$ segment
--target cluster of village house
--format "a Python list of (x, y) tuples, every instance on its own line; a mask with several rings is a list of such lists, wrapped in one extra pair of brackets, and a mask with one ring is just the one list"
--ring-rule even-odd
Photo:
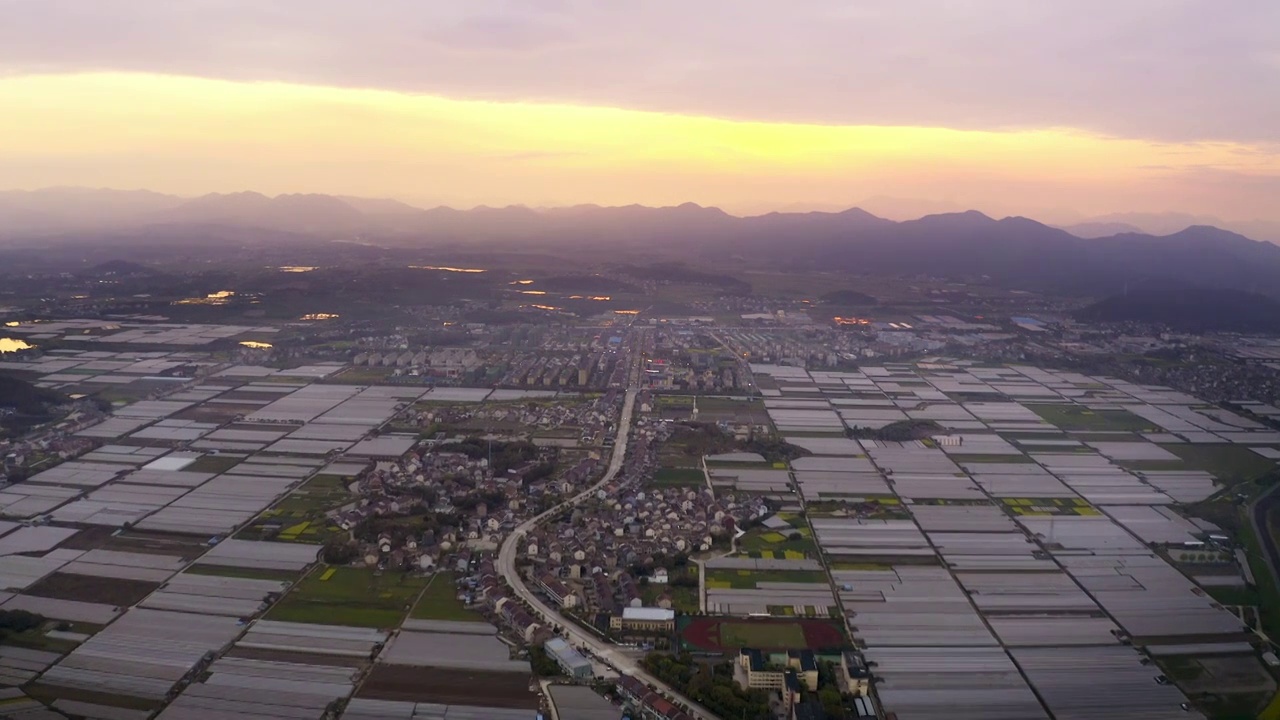
[(456, 519), (456, 525), (447, 522), (417, 531), (389, 531), (366, 543), (359, 555), (367, 564), (395, 568), (434, 568), (444, 555), (462, 548), (494, 550), (505, 534), (548, 502), (553, 502), (585, 487), (599, 472), (600, 460), (585, 456), (545, 477), (529, 481), (530, 472), (542, 465), (540, 460), (531, 461), (496, 476), (486, 458), (474, 459), (462, 453), (447, 451), (447, 445), (412, 450), (394, 462), (382, 462), (355, 481), (353, 489), (360, 499), (332, 512), (332, 519), (342, 530), (353, 530), (370, 518), (397, 517), (416, 512), (429, 511), (437, 517)]

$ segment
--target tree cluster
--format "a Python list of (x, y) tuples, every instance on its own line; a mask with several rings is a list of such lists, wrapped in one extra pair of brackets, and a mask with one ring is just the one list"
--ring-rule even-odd
[(539, 458), (539, 448), (531, 442), (525, 441), (502, 442), (498, 441), (491, 442), (481, 437), (471, 437), (449, 447), (450, 449), (463, 453), (473, 460), (492, 458), (491, 468), (495, 475), (504, 475), (510, 470)]
[(10, 635), (24, 632), (42, 626), (46, 618), (38, 614), (23, 610), (0, 610), (0, 640)]
[(558, 663), (547, 653), (543, 645), (536, 645), (529, 648), (530, 658), (530, 663), (534, 674), (540, 677), (554, 677), (563, 675), (562, 669)]
[(846, 434), (849, 438), (862, 439), (869, 439), (896, 442), (904, 442), (923, 439), (944, 430), (941, 425), (931, 420), (916, 420), (912, 419), (895, 422), (878, 429), (858, 426), (847, 429)]
[(769, 707), (768, 693), (762, 690), (744, 690), (734, 682), (732, 664), (725, 662), (713, 666), (696, 663), (688, 652), (675, 655), (653, 653), (644, 658), (644, 666), (654, 675), (719, 716), (726, 718), (745, 718), (749, 720), (768, 720), (773, 717)]

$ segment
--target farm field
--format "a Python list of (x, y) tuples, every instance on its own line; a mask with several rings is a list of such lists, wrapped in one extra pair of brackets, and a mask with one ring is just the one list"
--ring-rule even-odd
[(449, 572), (439, 572), (430, 578), (428, 584), (410, 613), (410, 617), (414, 619), (437, 620), (477, 621), (483, 619), (478, 614), (467, 609), (461, 601), (457, 599), (457, 590), (453, 573)]
[(658, 598), (665, 593), (670, 593), (672, 602), (672, 609), (679, 613), (691, 614), (699, 611), (699, 594), (696, 587), (669, 585), (651, 583), (640, 589), (640, 593), (646, 607), (656, 607)]
[(812, 531), (806, 527), (793, 527), (774, 530), (766, 528), (754, 528), (738, 540), (737, 545), (739, 553), (754, 558), (796, 559), (817, 557), (818, 549), (812, 538)]
[(1160, 446), (1181, 458), (1189, 466), (1209, 472), (1225, 482), (1244, 482), (1251, 481), (1271, 471), (1275, 466), (1274, 462), (1258, 455), (1247, 448), (1236, 445), (1169, 444)]
[(825, 573), (818, 571), (782, 571), (734, 570), (711, 570), (706, 572), (706, 584), (708, 588), (756, 589), (759, 583), (826, 583), (828, 579)]
[(435, 668), (425, 672), (423, 668), (377, 664), (357, 695), (362, 698), (415, 702), (428, 702), (441, 704), (481, 706), (535, 710), (538, 706), (538, 696), (529, 691), (529, 675), (525, 673), (488, 672)]
[(285, 570), (276, 570), (257, 568), (244, 568), (206, 564), (195, 564), (187, 567), (183, 572), (187, 574), (220, 577), (268, 580), (291, 582), (295, 581), (301, 573)]
[(1015, 463), (1030, 464), (1034, 462), (1030, 457), (1024, 454), (1009, 455), (991, 454), (969, 454), (951, 453), (949, 456), (955, 463), (963, 467), (967, 464), (974, 464), (997, 463), (1003, 464), (1008, 463)]
[(353, 497), (348, 491), (342, 478), (335, 475), (317, 475), (312, 478), (281, 499), (276, 505), (265, 511), (237, 536), (243, 539), (262, 539), (313, 544), (323, 544), (338, 528), (329, 522), (325, 514), (352, 501)]
[(734, 423), (748, 423), (762, 425), (768, 425), (770, 421), (762, 401), (756, 398), (739, 400), (719, 397), (701, 397), (697, 397), (698, 421), (709, 422), (727, 421)]
[(142, 600), (159, 586), (157, 583), (133, 580), (92, 576), (68, 573), (54, 572), (27, 589), (25, 594), (38, 597), (107, 604), (122, 607), (129, 607)]
[(1082, 498), (1002, 498), (1001, 502), (1012, 512), (1019, 515), (1036, 516), (1045, 516), (1049, 515), (1060, 516), (1067, 515), (1090, 516), (1096, 516), (1101, 513)]
[(694, 467), (660, 467), (655, 472), (653, 476), (646, 484), (655, 487), (705, 487), (706, 479), (702, 469)]
[(1160, 431), (1153, 423), (1132, 413), (1122, 410), (1101, 410), (1095, 411), (1079, 405), (1028, 404), (1025, 406), (1050, 423), (1062, 430), (1069, 431)]
[(301, 581), (266, 614), (267, 619), (282, 621), (379, 628), (394, 628), (399, 624), (426, 583), (425, 579), (401, 573), (378, 573), (370, 569), (321, 566)]
[(336, 384), (352, 384), (356, 385), (385, 383), (390, 379), (395, 369), (390, 367), (350, 367), (337, 374), (325, 379), (326, 382)]
[(245, 458), (232, 454), (205, 454), (183, 469), (184, 472), (222, 473), (234, 467)]

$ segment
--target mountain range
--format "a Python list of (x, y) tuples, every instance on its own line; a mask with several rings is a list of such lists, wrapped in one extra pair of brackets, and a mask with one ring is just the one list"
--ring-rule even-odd
[(1280, 295), (1280, 247), (1213, 226), (1195, 224), (1159, 236), (1141, 233), (1139, 216), (1108, 217), (1071, 232), (1021, 217), (995, 219), (976, 211), (941, 213), (896, 223), (854, 207), (840, 212), (776, 212), (746, 218), (691, 203), (668, 207), (582, 205), (541, 210), (520, 206), (459, 210), (445, 207), (423, 210), (400, 202), (313, 194), (269, 196), (251, 192), (206, 195), (192, 200), (150, 192), (61, 188), (27, 192), (0, 192), (0, 241), (52, 235), (87, 242), (104, 235), (181, 236), (184, 228), (248, 228), (322, 239), (350, 239), (357, 236), (388, 246), (460, 245), (477, 250), (564, 251), (604, 259), (623, 252), (659, 260), (693, 260), (705, 265), (903, 275), (982, 278), (1029, 288), (1105, 295), (1137, 281), (1166, 279)]

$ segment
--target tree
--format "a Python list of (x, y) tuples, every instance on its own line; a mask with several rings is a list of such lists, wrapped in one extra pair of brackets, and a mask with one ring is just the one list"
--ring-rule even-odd
[(45, 622), (45, 618), (41, 615), (23, 610), (0, 610), (0, 637), (24, 632), (39, 627)]
[(818, 690), (818, 698), (826, 712), (833, 717), (843, 717), (843, 699), (839, 691), (833, 686), (829, 685)]
[(322, 558), (325, 563), (333, 565), (346, 565), (356, 560), (359, 554), (358, 548), (341, 537), (333, 537), (326, 542), (322, 551)]
[(530, 664), (535, 674), (541, 677), (552, 677), (559, 676), (563, 674), (561, 667), (546, 651), (543, 645), (530, 646)]

